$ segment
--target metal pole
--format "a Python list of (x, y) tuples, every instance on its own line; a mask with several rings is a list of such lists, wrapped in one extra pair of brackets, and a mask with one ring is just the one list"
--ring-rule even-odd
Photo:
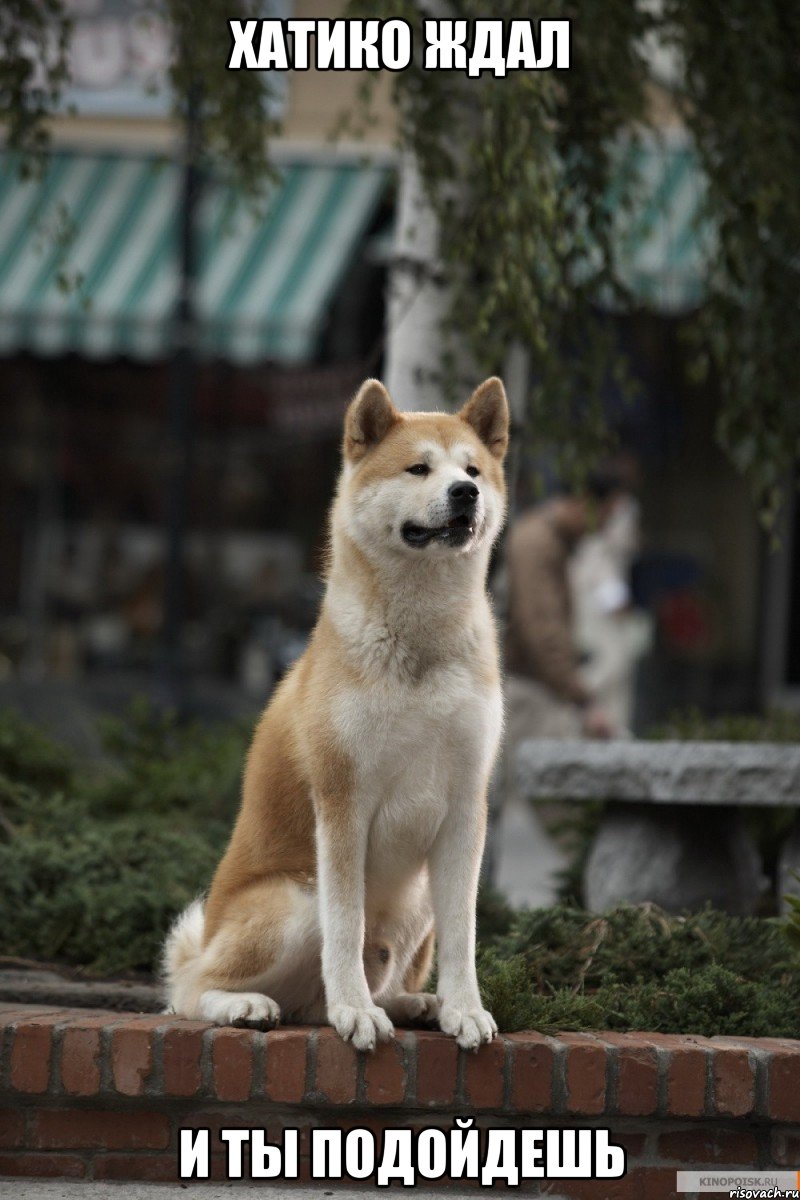
[[(520, 442), (523, 435), (530, 377), (530, 352), (518, 339), (510, 346), (504, 365), (503, 373), (511, 416), (511, 440), (508, 457), (507, 478), (509, 500), (507, 528), (516, 517), (516, 494), (522, 449)], [(502, 806), (506, 798), (501, 792), (508, 781), (502, 777), (503, 750), (496, 766), (489, 787), (488, 823), (481, 879), (494, 887), (497, 878), (499, 837)], [(506, 594), (503, 605), (495, 603), (495, 615), (502, 630), (508, 618)], [(505, 557), (505, 536), (500, 551)]]
[(190, 90), (187, 104), (181, 202), (179, 214), (179, 288), (173, 328), (173, 344), (169, 378), (166, 448), (166, 563), (164, 589), (164, 613), (160, 672), (163, 703), (181, 714), (186, 709), (186, 685), (182, 652), (182, 634), (185, 615), (186, 593), (185, 549), (188, 520), (192, 454), (194, 398), (197, 374), (195, 288), (197, 269), (197, 240), (196, 215), (202, 181), (199, 160), (201, 140), (200, 99), (198, 88)]

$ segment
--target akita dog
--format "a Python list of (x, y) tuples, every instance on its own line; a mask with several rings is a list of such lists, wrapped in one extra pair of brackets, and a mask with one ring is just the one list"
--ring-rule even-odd
[[(483, 383), (457, 415), (398, 412), (380, 381), (366, 380), (346, 412), (341, 476), (331, 514), (327, 585), (320, 616), (306, 651), (278, 687), (256, 729), (246, 765), (240, 814), (205, 903), (197, 901), (179, 917), (167, 938), (163, 962), (169, 1003), (176, 1013), (222, 1024), (269, 1026), (281, 1019), (329, 1024), (361, 1051), (393, 1036), (393, 1022), (435, 1021), (463, 1047), (473, 1049), (496, 1034), (495, 1020), (482, 1006), (475, 970), (475, 904), (485, 831), (487, 787), (501, 732), (502, 704), (496, 633), (485, 589), (489, 555), (505, 515), (503, 464), (508, 442), (508, 407), (502, 382), (494, 377)], [(433, 962), (434, 930), (438, 949), (438, 996), (423, 991)]]

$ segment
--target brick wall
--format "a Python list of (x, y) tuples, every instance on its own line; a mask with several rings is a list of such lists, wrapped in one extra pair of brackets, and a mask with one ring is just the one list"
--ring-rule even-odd
[[(207, 1127), (212, 1131), (212, 1175), (224, 1179), (223, 1147), (216, 1134), (223, 1127), (266, 1127), (270, 1140), (279, 1140), (285, 1127), (301, 1129), (301, 1174), (307, 1177), (308, 1136), (313, 1127), (451, 1127), (454, 1115), (475, 1115), (479, 1127), (607, 1127), (628, 1152), (628, 1172), (621, 1181), (560, 1181), (548, 1189), (577, 1200), (654, 1200), (674, 1196), (675, 1170), (732, 1167), (800, 1167), (800, 1042), (637, 1034), (510, 1034), (473, 1055), (459, 1052), (453, 1041), (437, 1033), (405, 1031), (373, 1055), (357, 1055), (328, 1029), (286, 1028), (265, 1033), (224, 1028), (162, 1016), (0, 1005), (0, 1175), (16, 1175), (176, 1181), (179, 1129)], [(525, 1181), (518, 1190), (528, 1195), (548, 1185)]]

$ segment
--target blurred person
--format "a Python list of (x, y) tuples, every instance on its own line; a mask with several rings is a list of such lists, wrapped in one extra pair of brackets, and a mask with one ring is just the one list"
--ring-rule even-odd
[(558, 873), (566, 866), (565, 852), (548, 830), (540, 812), (527, 804), (515, 781), (515, 758), (520, 743), (529, 738), (610, 738), (618, 729), (581, 674), (575, 636), (572, 591), (569, 570), (571, 558), (589, 532), (605, 526), (625, 488), (615, 471), (592, 474), (585, 495), (562, 493), (523, 513), (511, 527), (507, 541), (505, 582), (508, 623), (505, 645), (505, 729), (502, 754), (492, 790), (489, 843), (486, 866), (487, 875), (514, 906), (536, 907), (556, 902)]
[(639, 550), (641, 539), (639, 502), (632, 493), (619, 496), (604, 527), (583, 538), (570, 562), (570, 577), (575, 617), (575, 636), (581, 662), (580, 670), (583, 681), (618, 731), (631, 730), (636, 667), (652, 642), (652, 621), (648, 614), (633, 606), (630, 579), (632, 563)]
[(612, 737), (618, 728), (581, 672), (575, 634), (573, 595), (569, 565), (582, 540), (593, 530), (603, 530), (624, 495), (623, 481), (617, 471), (609, 469), (591, 474), (585, 494), (562, 493), (522, 514), (510, 531), (507, 552), (508, 622), (505, 650), (506, 667), (507, 745), (512, 745), (521, 737)]

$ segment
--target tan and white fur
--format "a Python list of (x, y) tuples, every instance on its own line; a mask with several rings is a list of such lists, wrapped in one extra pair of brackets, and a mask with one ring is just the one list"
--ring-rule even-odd
[[(380, 382), (368, 379), (346, 412), (341, 477), (331, 515), (326, 593), (308, 649), (279, 686), (256, 728), (246, 765), (240, 814), (205, 903), (197, 901), (178, 919), (167, 937), (163, 963), (169, 1003), (177, 1013), (222, 1024), (274, 1024), (281, 1018), (328, 1023), (362, 1051), (392, 1036), (394, 1021), (434, 1020), (464, 1048), (474, 1048), (497, 1033), (494, 1020), (481, 1004), (475, 969), (475, 905), (485, 828), (487, 787), (501, 732), (502, 705), (496, 636), (485, 587), (490, 550), (505, 517), (503, 463), (508, 441), (508, 409), (502, 382), (489, 378), (458, 414), (398, 412)], [(438, 995), (424, 992), (433, 956), (434, 930), (438, 948)]]

